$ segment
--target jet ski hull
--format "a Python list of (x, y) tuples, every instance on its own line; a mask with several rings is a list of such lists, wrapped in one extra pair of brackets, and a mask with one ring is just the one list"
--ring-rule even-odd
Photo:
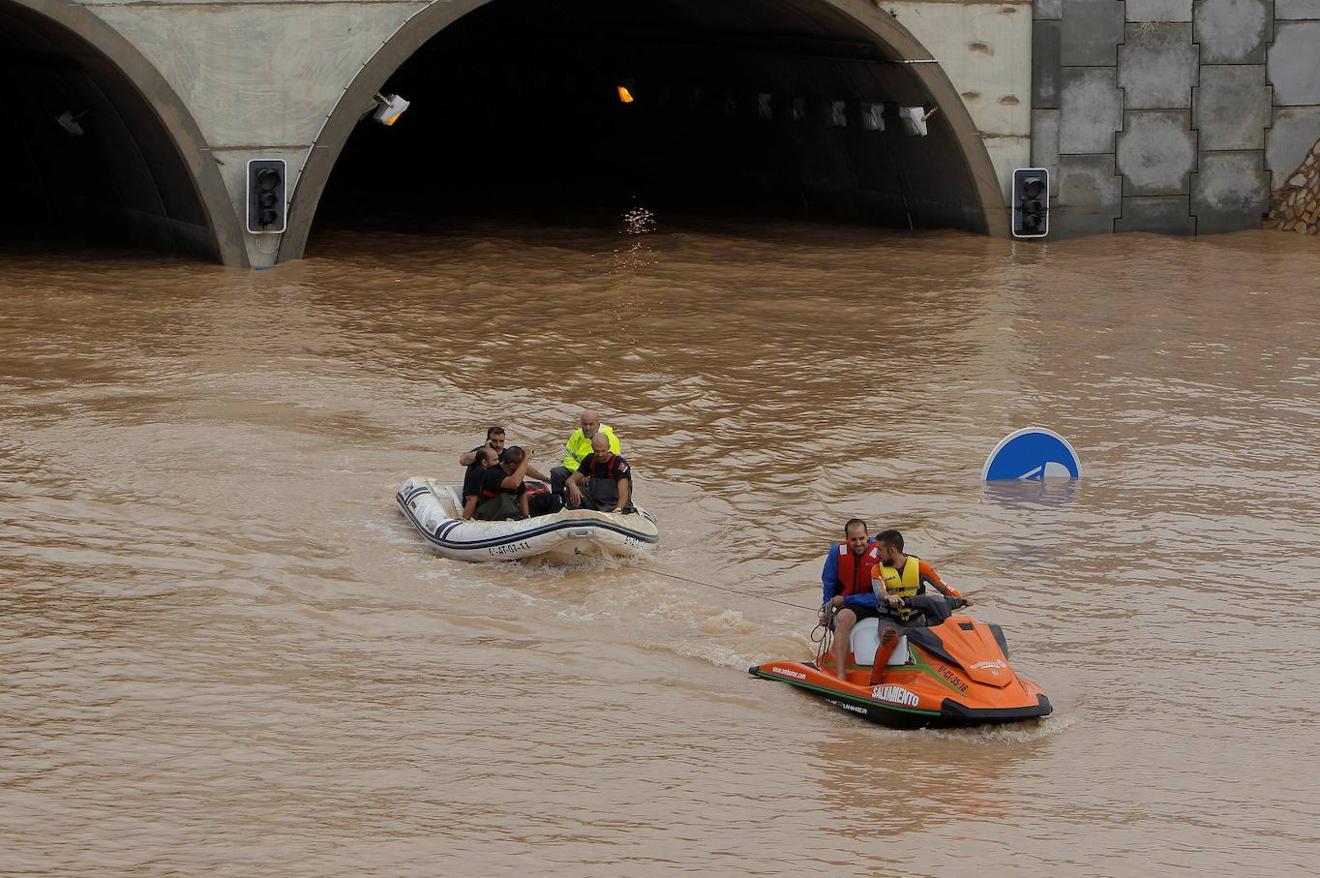
[(774, 661), (749, 668), (749, 673), (759, 678), (783, 682), (813, 694), (846, 711), (884, 725), (899, 728), (940, 727), (1009, 723), (1041, 718), (1052, 713), (1052, 705), (1041, 687), (1027, 678), (1017, 676), (1008, 664), (1000, 633), (994, 628), (958, 615), (931, 629), (910, 629), (894, 653), (897, 657), (880, 672), (851, 658), (845, 680), (837, 677), (826, 663), (824, 668), (816, 662)]

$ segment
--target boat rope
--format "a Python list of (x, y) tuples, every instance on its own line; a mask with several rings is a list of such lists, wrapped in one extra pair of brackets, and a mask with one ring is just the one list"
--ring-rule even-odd
[[(809, 636), (811, 641), (817, 644), (816, 661), (818, 666), (822, 666), (825, 659), (829, 654), (832, 643), (832, 630), (829, 624), (818, 621)], [(822, 604), (819, 611), (822, 616), (825, 614), (828, 604)]]
[(818, 611), (812, 608), (771, 597), (765, 596), (728, 587), (700, 581), (679, 575), (646, 567), (639, 567), (643, 571), (700, 586), (732, 593), (751, 598), (772, 602), (796, 609)]

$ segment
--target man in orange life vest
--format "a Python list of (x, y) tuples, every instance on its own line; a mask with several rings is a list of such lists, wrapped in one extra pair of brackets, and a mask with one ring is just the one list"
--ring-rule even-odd
[(846, 677), (846, 660), (850, 646), (850, 633), (858, 621), (880, 615), (872, 585), (872, 567), (880, 560), (876, 547), (868, 537), (868, 527), (862, 519), (853, 518), (844, 526), (845, 541), (834, 546), (828, 554), (822, 571), (823, 599), (821, 623), (830, 625), (834, 631), (835, 674), (842, 680)]
[(874, 545), (878, 558), (871, 571), (877, 604), (883, 601), (880, 644), (874, 658), (873, 679), (879, 678), (900, 636), (898, 625), (905, 624), (914, 613), (911, 609), (903, 607), (903, 600), (923, 592), (928, 585), (950, 598), (961, 597), (971, 606), (972, 601), (953, 588), (945, 584), (929, 563), (913, 555), (904, 554), (904, 540), (899, 530), (889, 529), (878, 534)]

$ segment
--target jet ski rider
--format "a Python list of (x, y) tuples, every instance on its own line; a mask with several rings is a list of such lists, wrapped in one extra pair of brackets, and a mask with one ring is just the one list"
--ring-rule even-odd
[(945, 583), (928, 562), (913, 555), (904, 554), (904, 540), (899, 530), (889, 529), (876, 535), (875, 546), (878, 558), (871, 571), (877, 606), (881, 606), (880, 641), (872, 666), (877, 672), (885, 666), (899, 638), (898, 626), (905, 624), (912, 618), (914, 611), (903, 605), (903, 601), (920, 593), (929, 585), (947, 597), (962, 598), (969, 605), (973, 602)]
[(834, 630), (835, 673), (841, 679), (846, 679), (846, 658), (849, 651), (851, 630), (859, 620), (880, 616), (877, 606), (877, 597), (872, 587), (873, 567), (880, 558), (873, 540), (869, 540), (867, 522), (854, 517), (847, 522), (844, 529), (845, 541), (832, 546), (827, 556), (822, 570), (823, 600), (820, 622)]

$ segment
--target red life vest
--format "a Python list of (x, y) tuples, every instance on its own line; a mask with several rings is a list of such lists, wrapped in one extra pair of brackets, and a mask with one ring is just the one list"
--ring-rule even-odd
[(872, 593), (871, 575), (873, 565), (878, 562), (878, 549), (876, 545), (869, 545), (864, 553), (859, 558), (852, 553), (847, 543), (839, 543), (838, 548), (838, 581), (843, 587), (841, 594), (846, 597), (851, 595)]

